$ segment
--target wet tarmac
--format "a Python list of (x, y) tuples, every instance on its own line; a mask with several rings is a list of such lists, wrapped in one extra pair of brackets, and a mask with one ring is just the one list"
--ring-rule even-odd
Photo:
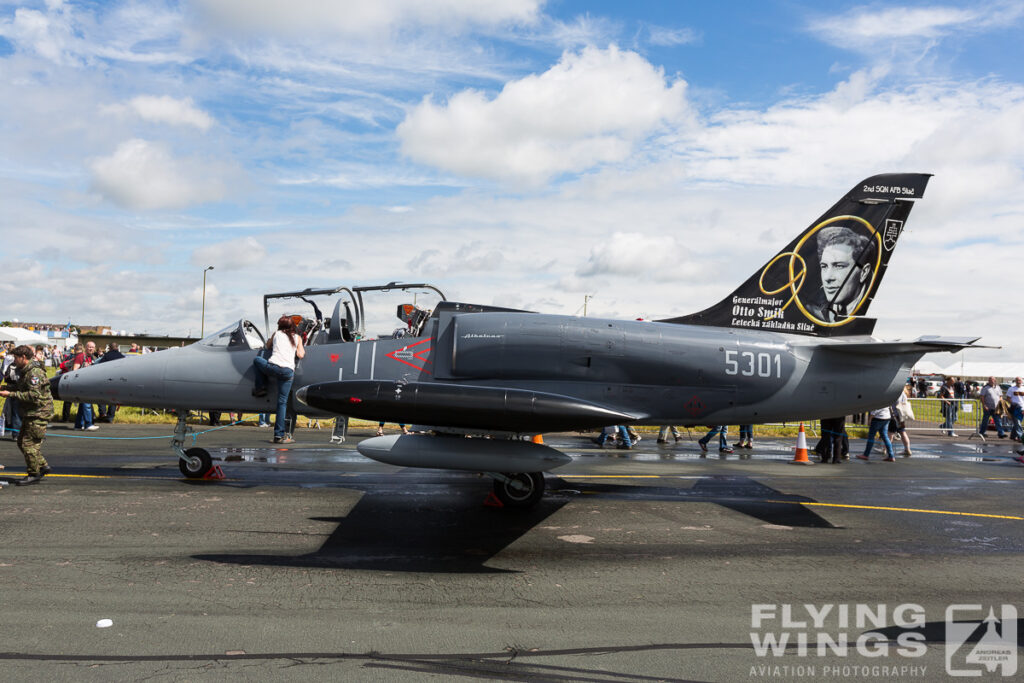
[[(573, 456), (573, 462), (547, 475), (548, 492), (539, 506), (523, 513), (486, 506), (491, 481), (468, 473), (393, 468), (366, 460), (353, 449), (359, 436), (331, 445), (328, 431), (300, 430), (292, 447), (270, 445), (269, 430), (240, 425), (200, 435), (225, 476), (224, 480), (184, 480), (169, 450), (170, 426), (107, 425), (85, 435), (54, 424), (45, 447), (54, 473), (37, 486), (0, 489), (2, 663), (5, 680), (123, 680), (161, 677), (170, 680), (422, 680), (439, 676), (473, 679), (625, 681), (670, 680), (943, 680), (951, 669), (981, 667), (969, 654), (984, 635), (983, 614), (966, 644), (949, 643), (944, 619), (951, 604), (1024, 608), (1019, 573), (1024, 550), (1024, 471), (1006, 441), (914, 435), (914, 457), (791, 467), (792, 442), (762, 439), (751, 451), (703, 457), (694, 439), (662, 446), (647, 437), (632, 452), (599, 447), (574, 434), (548, 436), (545, 442)], [(838, 618), (839, 606), (883, 608), (880, 620), (845, 623)], [(758, 652), (751, 641), (786, 632), (795, 640), (777, 654)], [(5, 439), (0, 446), (6, 476), (23, 472), (16, 446)], [(822, 644), (845, 633), (851, 645), (842, 654)], [(805, 607), (833, 610), (816, 628)], [(897, 644), (907, 633), (921, 640), (920, 652)], [(794, 646), (802, 633), (810, 651)]]

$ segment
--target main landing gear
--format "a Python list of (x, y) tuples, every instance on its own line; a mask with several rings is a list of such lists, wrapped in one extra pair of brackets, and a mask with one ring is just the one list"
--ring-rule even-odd
[(494, 480), (493, 489), (495, 495), (505, 507), (521, 509), (531, 507), (539, 502), (544, 492), (545, 484), (543, 473), (539, 472), (499, 473), (487, 472)]
[(211, 454), (204, 449), (196, 447), (184, 449), (185, 439), (190, 430), (186, 422), (187, 411), (179, 412), (172, 443), (172, 447), (179, 459), (179, 468), (184, 477), (196, 479), (204, 477), (213, 466)]

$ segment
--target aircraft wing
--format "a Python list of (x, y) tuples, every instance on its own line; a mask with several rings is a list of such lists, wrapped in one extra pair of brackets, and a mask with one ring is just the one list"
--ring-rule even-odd
[(830, 344), (824, 347), (829, 351), (865, 355), (889, 355), (903, 353), (953, 352), (967, 348), (999, 348), (1001, 347), (983, 346), (973, 344), (981, 337), (959, 337), (923, 336), (911, 341), (873, 342), (859, 342)]

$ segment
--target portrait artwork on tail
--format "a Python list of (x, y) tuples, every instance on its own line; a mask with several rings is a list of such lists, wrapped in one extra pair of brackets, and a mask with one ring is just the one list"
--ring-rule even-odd
[(667, 320), (663, 322), (745, 328), (824, 336), (871, 334), (875, 320), (864, 317), (882, 279), (914, 200), (922, 197), (930, 175), (924, 174), (886, 174), (872, 177), (857, 186), (755, 273), (728, 298), (701, 312)]

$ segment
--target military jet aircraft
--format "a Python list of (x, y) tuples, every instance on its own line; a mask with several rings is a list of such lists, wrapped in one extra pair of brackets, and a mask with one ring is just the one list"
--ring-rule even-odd
[[(652, 322), (584, 318), (446, 301), (443, 297), (431, 312), (409, 304), (398, 308), (407, 333), (399, 338), (363, 339), (363, 292), (427, 286), (391, 284), (378, 287), (295, 292), (267, 297), (307, 297), (325, 293), (343, 294), (329, 320), (307, 320), (308, 348), (296, 371), (293, 407), (299, 414), (344, 416), (421, 425), (429, 432), (371, 438), (358, 444), (359, 453), (376, 460), (401, 466), (478, 471), (493, 477), (496, 494), (506, 506), (529, 506), (541, 499), (545, 472), (571, 461), (564, 453), (523, 437), (550, 432), (629, 424), (736, 424), (799, 420), (863, 412), (892, 402), (915, 362), (926, 353), (958, 350), (973, 345), (978, 338), (929, 336), (909, 341), (881, 341), (871, 336), (875, 320), (866, 317), (914, 202), (923, 196), (929, 174), (884, 174), (863, 180), (720, 303), (694, 314)], [(253, 359), (263, 346), (264, 336), (245, 319), (190, 346), (94, 366), (63, 375), (55, 383), (55, 393), (62, 399), (177, 409), (270, 411), (271, 398), (252, 398)], [(184, 449), (185, 422), (180, 418), (174, 444), (185, 476), (202, 476), (211, 466), (210, 455), (200, 448)]]

